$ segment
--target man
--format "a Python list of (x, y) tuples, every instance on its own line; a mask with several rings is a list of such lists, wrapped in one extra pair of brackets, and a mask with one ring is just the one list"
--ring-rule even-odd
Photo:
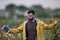
[(16, 29), (11, 29), (9, 33), (19, 33), (23, 31), (23, 40), (44, 40), (44, 37), (43, 30), (47, 29), (45, 30), (49, 29), (53, 29), (51, 28), (55, 27), (56, 23), (57, 25), (57, 20), (55, 20), (50, 24), (48, 25), (44, 23), (44, 22), (40, 20), (35, 18), (35, 14), (34, 10), (30, 10), (29, 12), (28, 10), (27, 16), (28, 20), (24, 22), (21, 26)]

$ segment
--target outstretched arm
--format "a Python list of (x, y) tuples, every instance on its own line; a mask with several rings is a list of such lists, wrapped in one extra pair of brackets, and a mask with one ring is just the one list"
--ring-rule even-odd
[(14, 33), (19, 33), (23, 31), (24, 23), (22, 25), (15, 29), (10, 29), (9, 33), (11, 34)]
[(57, 23), (57, 20), (54, 21), (50, 24), (46, 24), (42, 21), (41, 20), (41, 24), (43, 28), (44, 29), (51, 29), (55, 27)]

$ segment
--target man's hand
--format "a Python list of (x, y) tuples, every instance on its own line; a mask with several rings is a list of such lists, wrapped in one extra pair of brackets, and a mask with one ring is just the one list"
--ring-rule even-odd
[(56, 19), (54, 19), (53, 23), (56, 24), (58, 23), (58, 20)]
[(57, 24), (58, 22), (59, 21), (55, 18), (51, 18), (50, 24), (51, 23)]

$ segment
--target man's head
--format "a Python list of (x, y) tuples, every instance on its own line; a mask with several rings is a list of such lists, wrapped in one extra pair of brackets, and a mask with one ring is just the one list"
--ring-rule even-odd
[(29, 12), (28, 10), (27, 16), (28, 20), (32, 21), (34, 19), (35, 11), (34, 10), (30, 10)]

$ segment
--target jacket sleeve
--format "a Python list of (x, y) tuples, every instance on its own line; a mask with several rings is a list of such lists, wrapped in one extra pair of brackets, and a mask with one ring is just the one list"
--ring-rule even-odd
[(51, 23), (52, 24), (47, 24), (42, 21), (40, 21), (40, 23), (44, 30), (45, 29), (51, 29), (55, 27), (56, 25), (57, 24)]
[(11, 34), (14, 33), (19, 33), (23, 31), (24, 23), (22, 25), (15, 29), (10, 29), (9, 33)]

